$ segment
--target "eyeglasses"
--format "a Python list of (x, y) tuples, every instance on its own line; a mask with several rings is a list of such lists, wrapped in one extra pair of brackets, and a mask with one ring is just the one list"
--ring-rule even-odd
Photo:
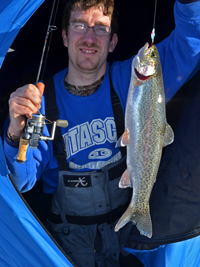
[(77, 33), (81, 33), (82, 34), (87, 32), (88, 28), (93, 28), (94, 31), (96, 35), (101, 36), (109, 35), (111, 31), (111, 27), (104, 25), (97, 25), (93, 27), (91, 27), (85, 24), (77, 22), (73, 22), (69, 23), (70, 26), (72, 31), (73, 31)]

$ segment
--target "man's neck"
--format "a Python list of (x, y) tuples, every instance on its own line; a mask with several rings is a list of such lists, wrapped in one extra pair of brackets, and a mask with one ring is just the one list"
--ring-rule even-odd
[(105, 75), (104, 74), (101, 78), (94, 83), (89, 85), (80, 86), (76, 86), (68, 83), (64, 80), (64, 85), (68, 92), (69, 92), (73, 95), (76, 95), (85, 97), (90, 95), (97, 91), (97, 90), (101, 84), (103, 80)]
[(107, 68), (100, 70), (102, 71), (91, 72), (89, 73), (81, 71), (77, 72), (73, 71), (72, 72), (70, 68), (68, 68), (68, 72), (64, 80), (68, 83), (77, 86), (85, 86), (90, 85), (94, 83), (98, 80), (104, 75), (105, 75), (106, 69)]

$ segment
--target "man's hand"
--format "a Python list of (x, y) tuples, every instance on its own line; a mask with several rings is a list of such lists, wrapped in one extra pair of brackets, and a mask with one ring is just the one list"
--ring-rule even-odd
[(32, 113), (37, 113), (41, 105), (42, 97), (44, 89), (44, 85), (43, 83), (39, 83), (38, 82), (37, 87), (33, 84), (29, 84), (19, 88), (14, 92), (10, 95), (9, 104), (10, 126), (9, 124), (8, 132), (12, 135), (16, 136), (17, 137), (21, 137), (21, 135), (26, 123), (26, 117), (30, 119), (32, 118)]

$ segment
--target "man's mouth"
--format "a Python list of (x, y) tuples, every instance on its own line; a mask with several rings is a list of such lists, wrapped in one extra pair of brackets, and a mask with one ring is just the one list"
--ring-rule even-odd
[(150, 78), (152, 75), (146, 76), (138, 72), (136, 68), (134, 68), (136, 76), (139, 78), (137, 79), (144, 81)]
[(79, 49), (83, 52), (89, 54), (93, 54), (97, 52), (96, 50), (91, 50), (83, 49)]

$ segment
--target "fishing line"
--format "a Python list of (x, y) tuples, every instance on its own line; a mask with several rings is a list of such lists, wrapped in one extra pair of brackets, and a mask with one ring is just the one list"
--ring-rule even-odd
[(157, 0), (155, 0), (155, 6), (154, 13), (153, 28), (151, 33), (151, 37), (152, 43), (151, 45), (153, 45), (155, 37), (155, 24), (156, 14), (157, 4)]

